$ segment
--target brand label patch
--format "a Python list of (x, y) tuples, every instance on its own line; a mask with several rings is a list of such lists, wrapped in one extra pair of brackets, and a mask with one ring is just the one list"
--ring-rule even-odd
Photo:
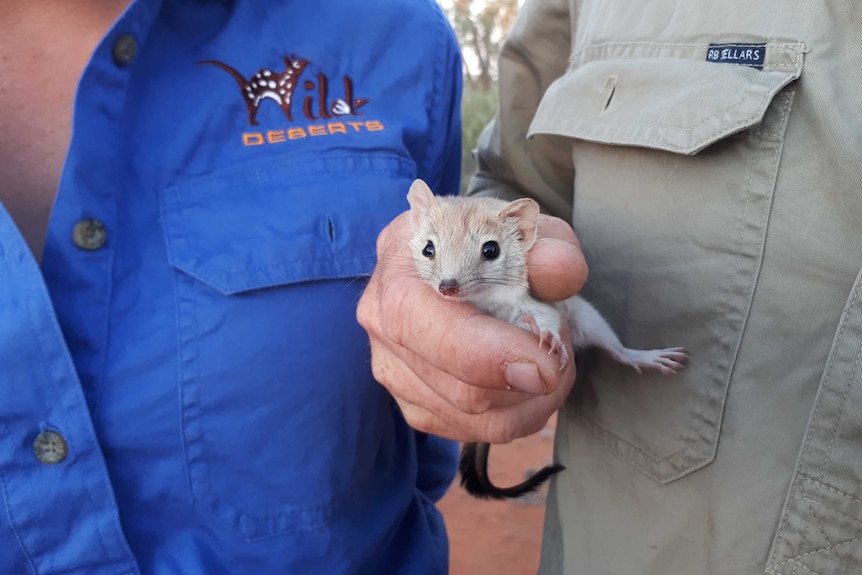
[(710, 44), (708, 48), (706, 60), (709, 62), (735, 64), (752, 67), (758, 69), (763, 69), (765, 58), (766, 45), (762, 43), (758, 44), (750, 43), (729, 43), (725, 44)]

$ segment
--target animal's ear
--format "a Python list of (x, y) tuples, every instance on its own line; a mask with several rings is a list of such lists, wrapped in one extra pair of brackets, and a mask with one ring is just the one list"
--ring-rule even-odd
[(515, 201), (508, 204), (499, 212), (498, 217), (504, 220), (509, 220), (516, 223), (522, 236), (522, 240), (528, 249), (535, 242), (537, 234), (537, 220), (540, 210), (538, 205), (534, 200), (527, 198), (523, 198)]
[(428, 186), (422, 179), (416, 179), (412, 184), (407, 195), (407, 199), (411, 208), (411, 216), (414, 226), (418, 224), (419, 220), (434, 206), (437, 204), (437, 200)]

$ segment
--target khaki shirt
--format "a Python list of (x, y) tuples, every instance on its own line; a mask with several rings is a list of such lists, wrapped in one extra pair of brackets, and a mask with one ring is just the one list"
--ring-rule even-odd
[(596, 352), (581, 358), (577, 386), (562, 410), (556, 437), (555, 457), (568, 468), (551, 485), (540, 573), (580, 575), (862, 575), (862, 281), (862, 8), (858, 2), (817, 1), (757, 2), (750, 0), (690, 1), (528, 0), (504, 49), (500, 70), (501, 113), (480, 140), (479, 167), (468, 194), (535, 197), (552, 213), (572, 220), (592, 272), (585, 293), (631, 348), (686, 346), (692, 355), (685, 371), (677, 376), (639, 375)]

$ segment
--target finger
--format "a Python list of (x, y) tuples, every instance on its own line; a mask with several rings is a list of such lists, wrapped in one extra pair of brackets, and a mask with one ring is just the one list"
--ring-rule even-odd
[(372, 344), (372, 370), (376, 379), (385, 387), (395, 399), (408, 423), (415, 429), (462, 441), (476, 440), (478, 434), (482, 427), (480, 414), (466, 413), (453, 406), (438, 395), (394, 355), (388, 353), (386, 349), (380, 349), (377, 344)]
[[(375, 374), (393, 395), (403, 397), (411, 402), (426, 405), (430, 397), (435, 412), (441, 412), (449, 407), (470, 415), (475, 415), (502, 408), (512, 407), (527, 400), (531, 394), (521, 392), (514, 388), (504, 391), (485, 388), (479, 385), (471, 385), (457, 379), (445, 371), (438, 369), (408, 349), (391, 350), (385, 343), (372, 341), (372, 367), (376, 367), (376, 362), (387, 362), (390, 367), (386, 374), (380, 373), (382, 369), (375, 369)], [(574, 377), (573, 353), (565, 353), (566, 362), (559, 374), (560, 381), (570, 385)], [(571, 335), (567, 325), (562, 325), (561, 335), (565, 348), (571, 350)], [(559, 370), (560, 352), (552, 352), (547, 343), (542, 349), (543, 353), (554, 359), (555, 364)], [(442, 405), (425, 393), (414, 389), (414, 387), (428, 387), (436, 396), (444, 401), (446, 406)], [(530, 334), (535, 341), (536, 336)], [(384, 380), (384, 375), (389, 378)], [(450, 420), (450, 424), (456, 423)]]
[[(424, 286), (418, 286), (403, 295), (402, 321), (388, 332), (389, 338), (395, 345), (411, 350), (419, 357), (437, 369), (447, 373), (457, 380), (475, 386), (501, 390), (512, 388), (529, 393), (542, 395), (559, 387), (559, 358), (538, 345), (538, 338), (532, 333), (481, 313), (470, 305), (444, 300)], [(414, 368), (418, 368), (411, 356), (405, 356), (404, 360)]]
[(543, 214), (540, 214), (537, 221), (537, 238), (541, 239), (546, 238), (558, 240), (568, 243), (576, 247), (580, 248), (580, 243), (572, 227), (565, 221), (559, 218)]
[[(482, 441), (490, 443), (507, 443), (515, 439), (540, 431), (547, 422), (551, 415), (561, 407), (575, 383), (575, 375), (576, 371), (572, 353), (561, 371), (560, 386), (545, 396), (532, 396), (519, 403), (510, 406), (493, 408), (481, 416), (484, 426), (479, 435)], [(571, 350), (571, 342), (569, 330), (565, 325), (562, 335), (567, 347)]]
[[(481, 414), (493, 408), (512, 406), (525, 400), (528, 394), (515, 390), (497, 391), (470, 385), (456, 379), (447, 373), (437, 369), (406, 349), (399, 350), (400, 353), (394, 353), (384, 344), (373, 339), (371, 344), (372, 358), (372, 370), (376, 379), (388, 389), (392, 395), (414, 403), (424, 403), (431, 400), (437, 412), (452, 408), (468, 414)], [(423, 391), (426, 387), (446, 404), (444, 405)], [(401, 357), (410, 357), (409, 365), (403, 361)]]
[(530, 290), (535, 296), (546, 301), (562, 301), (577, 294), (581, 290), (587, 279), (588, 269), (585, 259), (580, 249), (567, 242), (551, 239), (541, 239), (536, 242), (528, 253), (527, 259)]
[(542, 429), (552, 414), (562, 405), (574, 382), (573, 378), (554, 393), (546, 396), (528, 396), (525, 400), (514, 405), (496, 408), (482, 414), (470, 414), (461, 412), (441, 404), (433, 395), (424, 395), (420, 388), (412, 388), (418, 395), (409, 394), (405, 397), (396, 396), (396, 400), (408, 424), (415, 429), (444, 437), (461, 441), (480, 441), (497, 444), (506, 443), (518, 438), (537, 432)]
[(588, 273), (588, 268), (576, 236), (569, 225), (561, 219), (548, 216), (540, 216), (538, 224), (539, 230), (539, 238), (528, 253), (528, 275), (531, 292), (541, 299), (548, 301), (561, 301), (578, 293), (586, 281)]
[(463, 442), (470, 441), (477, 441), (476, 436), (447, 423), (440, 418), (429, 411), (417, 405), (409, 403), (399, 398), (395, 398), (398, 404), (403, 416), (410, 427), (418, 431), (432, 434), (449, 439)]
[(478, 434), (479, 440), (494, 444), (507, 443), (515, 439), (538, 432), (545, 426), (549, 418), (563, 405), (575, 382), (575, 370), (574, 363), (570, 360), (563, 372), (562, 384), (553, 392), (545, 396), (531, 397), (524, 401), (512, 406), (494, 409), (482, 415), (484, 427)]
[(552, 394), (545, 396), (531, 396), (524, 401), (511, 406), (496, 408), (479, 415), (468, 414), (456, 411), (446, 413), (442, 416), (426, 403), (415, 403), (402, 399), (397, 401), (408, 424), (416, 429), (460, 441), (479, 441), (496, 444), (503, 444), (539, 431), (544, 427), (551, 415), (561, 407), (574, 382), (573, 379)]
[[(478, 415), (497, 408), (513, 406), (526, 400), (532, 395), (513, 388), (502, 390), (489, 389), (465, 383), (457, 379), (445, 372), (437, 369), (414, 354), (409, 363), (412, 373), (441, 399), (459, 411), (471, 415)], [(411, 353), (405, 349), (406, 354)]]

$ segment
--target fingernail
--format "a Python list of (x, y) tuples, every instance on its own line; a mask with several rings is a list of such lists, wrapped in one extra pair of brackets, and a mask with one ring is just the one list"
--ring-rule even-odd
[(547, 391), (546, 386), (539, 374), (537, 367), (532, 363), (513, 363), (506, 366), (504, 374), (506, 382), (513, 387), (525, 392), (538, 395), (544, 395)]

